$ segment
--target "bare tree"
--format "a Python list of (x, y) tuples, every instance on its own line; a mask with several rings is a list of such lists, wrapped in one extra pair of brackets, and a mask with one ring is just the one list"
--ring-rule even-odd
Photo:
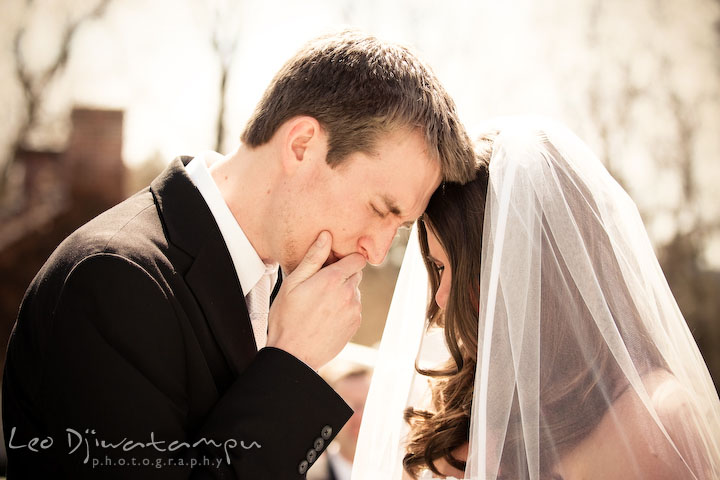
[[(48, 86), (64, 72), (71, 54), (72, 43), (81, 27), (88, 22), (103, 16), (112, 0), (100, 0), (93, 8), (84, 14), (67, 22), (63, 27), (56, 56), (44, 70), (35, 72), (30, 66), (31, 62), (25, 55), (22, 47), (29, 28), (28, 24), (21, 25), (15, 34), (13, 44), (14, 73), (22, 89), (24, 102), (24, 116), (18, 129), (10, 150), (10, 158), (6, 159), (0, 171), (0, 195), (4, 190), (6, 181), (14, 160), (18, 151), (27, 147), (27, 143), (30, 136), (38, 127), (40, 112), (48, 90)], [(33, 0), (26, 0), (25, 5), (27, 11), (33, 6)]]
[[(698, 179), (698, 155), (696, 151), (696, 144), (701, 125), (695, 113), (707, 99), (702, 95), (693, 100), (683, 99), (675, 89), (667, 87), (667, 103), (672, 115), (676, 134), (675, 149), (665, 154), (665, 164), (676, 172), (680, 185), (681, 198), (672, 212), (677, 229), (672, 238), (659, 248), (660, 261), (680, 307), (698, 343), (716, 384), (720, 388), (720, 353), (715, 347), (720, 336), (720, 325), (716, 322), (720, 314), (720, 275), (705, 268), (703, 260), (705, 250), (712, 236), (720, 232), (720, 222), (703, 219), (701, 207), (701, 194)], [(657, 151), (656, 155), (661, 158), (664, 152)]]
[(219, 95), (219, 102), (216, 126), (216, 140), (215, 151), (222, 152), (225, 133), (225, 116), (228, 79), (239, 40), (240, 33), (239, 26), (235, 24), (239, 16), (240, 1), (231, 2), (221, 1), (214, 4), (214, 13), (211, 28), (211, 45), (217, 56), (220, 70)]
[[(588, 93), (588, 109), (591, 117), (594, 121), (601, 144), (600, 159), (612, 176), (627, 190), (627, 185), (617, 161), (619, 157), (614, 150), (614, 145), (624, 143), (621, 139), (617, 139), (618, 134), (626, 137), (631, 129), (631, 113), (634, 106), (642, 95), (642, 90), (633, 83), (630, 73), (630, 66), (624, 63), (620, 67), (622, 74), (622, 87), (615, 93), (616, 97), (611, 103), (603, 96), (602, 87), (602, 72), (598, 71), (591, 77)], [(609, 106), (609, 111), (604, 111), (603, 106)]]
[[(646, 221), (650, 222), (661, 213), (672, 220), (675, 229), (668, 240), (656, 246), (660, 262), (682, 312), (705, 358), (716, 385), (720, 385), (720, 352), (715, 347), (720, 339), (720, 326), (716, 320), (720, 315), (720, 273), (708, 269), (704, 262), (704, 255), (711, 237), (720, 233), (720, 222), (704, 218), (701, 208), (708, 203), (708, 193), (701, 188), (699, 138), (708, 132), (699, 115), (705, 105), (716, 104), (720, 81), (712, 91), (695, 89), (672, 82), (681, 71), (677, 61), (659, 47), (650, 43), (644, 45), (626, 46), (627, 50), (614, 49), (609, 61), (597, 68), (591, 77), (587, 92), (587, 107), (601, 142), (601, 158), (612, 175), (632, 194), (632, 190), (625, 180), (621, 162), (627, 162), (623, 155), (627, 142), (643, 134), (643, 126), (634, 115), (641, 102), (650, 103), (666, 118), (664, 142), (646, 146), (657, 167), (647, 175), (671, 173), (679, 188), (677, 198), (671, 207), (655, 207), (646, 205), (641, 212)], [(603, 34), (611, 21), (602, 2), (591, 3), (587, 40), (589, 49), (608, 54), (610, 46), (604, 44)], [(655, 81), (650, 85), (639, 85), (631, 74), (632, 61), (641, 54), (653, 59), (656, 70)], [(651, 24), (645, 28), (664, 28), (671, 19), (663, 9), (665, 4), (661, 2), (648, 2), (648, 8), (652, 10)], [(609, 88), (602, 75), (617, 73), (615, 86)], [(720, 19), (715, 25), (715, 34), (720, 38)], [(641, 50), (632, 55), (630, 48)]]

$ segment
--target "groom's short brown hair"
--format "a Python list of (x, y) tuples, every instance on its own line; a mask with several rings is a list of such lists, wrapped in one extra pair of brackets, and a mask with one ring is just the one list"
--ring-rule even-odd
[(349, 30), (310, 41), (281, 68), (267, 89), (241, 136), (242, 141), (251, 148), (267, 143), (283, 122), (297, 115), (307, 115), (317, 119), (328, 135), (327, 163), (333, 166), (341, 164), (348, 154), (359, 151), (372, 154), (380, 135), (404, 127), (420, 128), (426, 139), (429, 156), (438, 158), (444, 180), (463, 183), (470, 180), (474, 171), (475, 158), (470, 140), (457, 115), (453, 101), (428, 67), (405, 47), (382, 42), (373, 37)]

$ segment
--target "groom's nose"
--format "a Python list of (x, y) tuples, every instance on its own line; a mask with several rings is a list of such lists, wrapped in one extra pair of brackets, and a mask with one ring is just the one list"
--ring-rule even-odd
[(395, 236), (397, 232), (397, 228), (393, 227), (385, 227), (369, 234), (361, 236), (358, 242), (358, 250), (366, 259), (369, 264), (377, 266), (381, 264), (385, 258)]

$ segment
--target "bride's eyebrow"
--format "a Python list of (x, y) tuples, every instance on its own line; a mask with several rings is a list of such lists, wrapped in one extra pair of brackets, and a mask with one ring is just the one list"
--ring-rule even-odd
[(442, 263), (431, 255), (427, 255), (426, 258), (433, 263), (440, 264)]

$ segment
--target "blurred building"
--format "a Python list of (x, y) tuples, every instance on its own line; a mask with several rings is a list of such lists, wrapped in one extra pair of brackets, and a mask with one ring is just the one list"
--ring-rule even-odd
[[(125, 172), (122, 155), (123, 111), (75, 108), (71, 116), (72, 128), (66, 150), (61, 152), (21, 150), (16, 153), (9, 182), (4, 192), (0, 210), (0, 342), (3, 352), (25, 291), (34, 276), (58, 244), (78, 227), (101, 212), (123, 200)], [(4, 365), (4, 355), (0, 367)]]

